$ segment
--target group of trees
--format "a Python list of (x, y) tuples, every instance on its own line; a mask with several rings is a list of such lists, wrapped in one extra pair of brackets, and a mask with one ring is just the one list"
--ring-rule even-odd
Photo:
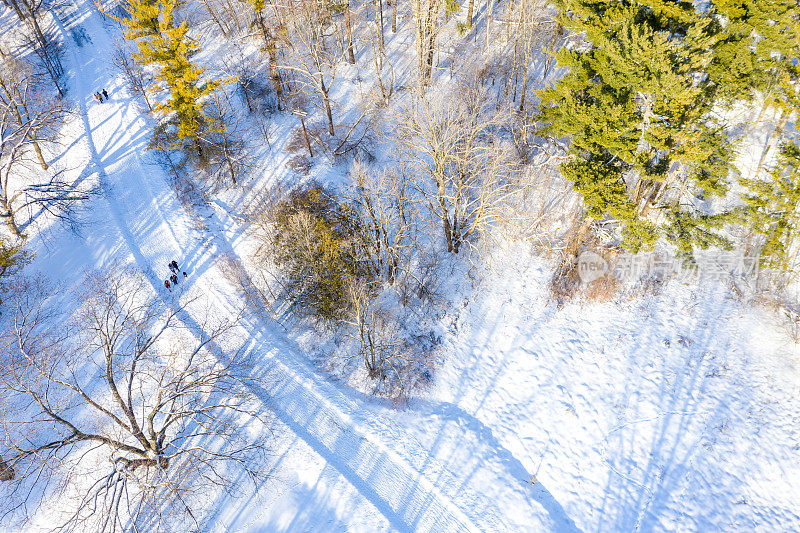
[[(368, 377), (392, 394), (403, 395), (430, 374), (430, 349), (437, 341), (422, 319), (439, 305), (436, 282), (439, 266), (488, 245), (508, 216), (509, 198), (519, 193), (522, 176), (534, 176), (540, 140), (567, 140), (560, 170), (580, 197), (581, 213), (565, 244), (564, 267), (569, 269), (596, 222), (613, 223), (620, 244), (632, 252), (646, 251), (663, 239), (688, 259), (697, 248), (735, 245), (728, 228), (737, 223), (753, 232), (765, 264), (776, 269), (793, 268), (800, 195), (800, 146), (783, 132), (800, 107), (800, 8), (795, 1), (556, 0), (557, 18), (541, 0), (509, 0), (494, 20), (496, 3), (490, 0), (478, 18), (471, 0), (462, 21), (459, 3), (447, 0), (336, 3), (325, 0), (204, 0), (194, 12), (182, 0), (132, 0), (120, 20), (128, 40), (115, 53), (115, 63), (158, 121), (151, 146), (166, 156), (173, 170), (190, 166), (206, 177), (238, 186), (250, 163), (238, 115), (277, 111), (313, 113), (302, 131), (312, 160), (312, 141), (337, 164), (346, 164), (348, 182), (338, 190), (308, 182), (259, 204), (250, 217), (261, 236), (257, 267), (276, 270), (275, 283), (264, 281), (262, 296), (277, 287), (293, 312), (349, 333)], [(96, 273), (87, 280), (79, 313), (68, 319), (57, 314), (57, 303), (37, 282), (21, 279), (9, 293), (13, 324), (4, 333), (0, 398), (5, 439), (0, 447), (0, 479), (22, 479), (18, 501), (37, 484), (33, 472), (46, 481), (90, 470), (96, 477), (69, 524), (77, 525), (100, 516), (102, 527), (114, 529), (146, 507), (153, 509), (166, 491), (182, 496), (193, 479), (223, 482), (212, 462), (231, 460), (252, 471), (244, 458), (259, 447), (239, 436), (235, 416), (247, 410), (232, 366), (211, 353), (226, 337), (231, 325), (220, 325), (198, 340), (186, 334), (176, 321), (183, 311), (149, 299), (137, 275)], [(57, 47), (40, 31), (41, 5), (29, 0), (7, 0), (30, 31), (44, 70), (4, 53), (0, 83), (0, 213), (12, 234), (21, 235), (19, 214), (33, 206), (59, 214), (83, 197), (51, 171), (41, 183), (16, 179), (22, 171), (48, 172), (47, 148), (65, 111), (60, 101), (48, 97), (46, 78), (60, 91)], [(741, 103), (760, 108), (757, 124), (768, 114), (776, 117), (755, 173), (743, 176), (734, 165), (738, 142), (724, 112)], [(231, 43), (248, 36), (259, 45), (262, 62), (256, 67), (230, 56), (207, 69), (195, 22), (202, 16)], [(363, 75), (365, 65), (373, 82), (360, 119), (344, 124), (335, 96), (344, 77)], [(386, 42), (403, 22), (415, 41), (411, 90), (402, 92)], [(5, 243), (0, 251), (0, 276), (15, 271), (24, 255), (17, 244)], [(440, 66), (441, 42), (460, 33), (465, 47), (448, 55), (451, 77)], [(241, 110), (231, 103), (233, 88), (244, 98)], [(555, 84), (546, 83), (557, 65), (564, 74)], [(209, 450), (209, 440), (231, 444), (223, 450)]]
[[(72, 182), (66, 159), (53, 163), (62, 124), (70, 112), (66, 101), (57, 40), (48, 34), (49, 3), (29, 0), (4, 0), (18, 13), (24, 37), (29, 30), (33, 38), (24, 42), (10, 38), (0, 43), (0, 215), (7, 230), (0, 240), (0, 285), (3, 324), (0, 334), (0, 481), (4, 481), (2, 514), (4, 524), (20, 524), (52, 496), (76, 491), (76, 506), (62, 517), (64, 530), (111, 531), (164, 526), (167, 519), (178, 530), (196, 529), (197, 493), (229, 489), (231, 466), (251, 477), (257, 476), (266, 439), (243, 434), (243, 420), (263, 417), (241, 385), (236, 367), (244, 362), (240, 354), (230, 353), (229, 334), (234, 324), (202, 322), (196, 335), (178, 321), (184, 307), (169, 307), (155, 297), (139, 272), (114, 269), (90, 274), (78, 290), (57, 290), (42, 280), (26, 278), (21, 268), (30, 258), (22, 246), (28, 224), (43, 213), (70, 220), (76, 204), (88, 198), (91, 190)], [(219, 88), (225, 81), (203, 80), (203, 69), (192, 62), (200, 46), (190, 38), (187, 22), (176, 20), (177, 2), (154, 3), (142, 2), (132, 8), (128, 36), (135, 41), (136, 52), (121, 47), (114, 59), (162, 122), (155, 140), (166, 151), (178, 150), (213, 176), (235, 182), (245, 166), (238, 142), (224, 122), (231, 109)]]
[[(624, 247), (635, 252), (651, 248), (659, 238), (666, 238), (686, 258), (696, 247), (733, 246), (724, 229), (728, 223), (742, 222), (765, 235), (767, 243), (782, 242), (761, 249), (770, 262), (775, 254), (784, 255), (791, 232), (785, 230), (796, 212), (796, 174), (791, 170), (793, 147), (784, 143), (780, 166), (765, 183), (760, 171), (771, 145), (767, 145), (755, 175), (739, 181), (734, 167), (735, 141), (720, 112), (735, 103), (760, 101), (764, 111), (775, 107), (781, 112), (772, 137), (780, 137), (789, 116), (798, 111), (800, 39), (800, 7), (795, 1), (715, 1), (698, 6), (693, 2), (649, 1), (603, 1), (559, 0), (561, 25), (583, 36), (583, 44), (557, 52), (558, 63), (569, 70), (554, 86), (541, 92), (542, 134), (570, 138), (570, 159), (561, 169), (580, 194), (584, 205), (583, 221), (569, 248), (568, 261), (576, 253), (593, 220), (614, 220), (620, 224)], [(752, 188), (745, 207), (719, 208), (712, 199), (725, 197), (738, 184)]]
[(48, 21), (51, 4), (42, 0), (6, 0), (5, 4), (13, 10), (19, 22), (16, 31), (7, 33), (14, 37), (0, 41), (0, 216), (4, 227), (0, 239), (0, 279), (4, 285), (7, 278), (22, 267), (29, 256), (22, 248), (28, 226), (42, 215), (46, 214), (71, 223), (78, 205), (89, 197), (92, 189), (79, 180), (72, 181), (63, 165), (52, 166), (49, 160), (58, 144), (61, 126), (68, 107), (64, 99), (63, 74), (60, 45), (51, 33)]
[[(751, 246), (734, 240), (733, 226), (743, 226), (753, 235), (764, 265), (780, 269), (790, 268), (797, 246), (798, 145), (784, 136), (786, 124), (797, 113), (800, 94), (800, 5), (791, 1), (766, 2), (754, 0), (708, 2), (559, 0), (557, 17), (550, 20), (547, 6), (534, 0), (521, 0), (504, 5), (505, 44), (499, 47), (511, 60), (500, 69), (486, 47), (476, 66), (464, 60), (457, 89), (441, 94), (431, 91), (438, 54), (437, 41), (453, 8), (446, 2), (413, 2), (408, 12), (413, 15), (419, 87), (389, 136), (401, 149), (387, 161), (370, 165), (358, 160), (350, 168), (351, 187), (345, 192), (325, 191), (335, 199), (336, 212), (348, 205), (347, 234), (307, 239), (330, 221), (312, 209), (299, 211), (289, 228), (285, 219), (273, 219), (293, 247), (289, 255), (310, 270), (303, 276), (297, 262), (292, 262), (290, 279), (326, 279), (319, 256), (330, 243), (351, 266), (335, 275), (336, 316), (304, 297), (295, 301), (323, 317), (353, 325), (358, 330), (369, 375), (378, 375), (368, 355), (374, 336), (368, 326), (384, 289), (406, 275), (418, 251), (438, 242), (448, 252), (457, 254), (467, 245), (486, 243), (506, 213), (506, 198), (516, 193), (518, 170), (533, 161), (531, 130), (540, 138), (567, 139), (561, 172), (581, 198), (579, 219), (565, 240), (563, 270), (569, 271), (596, 222), (617, 228), (620, 244), (632, 253), (649, 250), (662, 239), (686, 259), (691, 260), (697, 248)], [(353, 36), (353, 14), (362, 12), (350, 2), (345, 6), (344, 31), (337, 34), (334, 13), (321, 8), (293, 18), (276, 6), (272, 22), (290, 38), (301, 34), (291, 20), (304, 21), (306, 34), (281, 52), (281, 36), (271, 41), (270, 61), (280, 71), (303, 70), (305, 85), (316, 91), (331, 135), (336, 133), (329, 99), (339, 57), (349, 61), (360, 47)], [(769, 112), (778, 116), (754, 174), (745, 175), (735, 166), (739, 141), (726, 113), (732, 106), (761, 106), (755, 129)], [(366, 21), (374, 19), (375, 76), (384, 90), (381, 75), (383, 29), (381, 6), (377, 2)], [(538, 109), (530, 113), (529, 80), (538, 65)], [(509, 78), (495, 89), (485, 87), (492, 68)], [(307, 55), (297, 68), (280, 62), (303, 49)], [(553, 85), (544, 82), (557, 65), (564, 75)], [(487, 44), (491, 35), (492, 2), (485, 12)], [(501, 90), (514, 104), (510, 111), (500, 101)], [(763, 173), (775, 146), (780, 153)], [(568, 35), (571, 44), (554, 52)], [(433, 229), (420, 239), (420, 227)]]
[(64, 73), (60, 57), (61, 52), (59, 42), (43, 28), (43, 21), (52, 5), (48, 0), (3, 0), (5, 4), (13, 9), (21, 23), (28, 29), (27, 43), (34, 51), (40, 60), (40, 64), (46, 72), (61, 98), (65, 95), (61, 79)]
[(64, 220), (72, 220), (73, 211), (79, 202), (87, 199), (91, 191), (86, 187), (68, 181), (64, 167), (57, 170), (50, 167), (43, 152), (43, 146), (55, 146), (59, 137), (59, 130), (66, 112), (65, 101), (53, 97), (50, 88), (29, 62), (7, 56), (0, 61), (0, 215), (13, 239), (24, 237), (22, 227), (44, 211)]
[[(129, 17), (118, 18), (126, 29), (125, 35), (138, 49), (132, 54), (124, 43), (115, 52), (115, 63), (127, 79), (134, 93), (142, 97), (148, 108), (160, 118), (150, 146), (163, 153), (164, 157), (170, 160), (172, 170), (183, 169), (189, 165), (211, 177), (215, 184), (226, 182), (235, 184), (248, 167), (243, 141), (237, 130), (228, 104), (220, 89), (234, 79), (218, 77), (211, 79), (204, 75), (205, 71), (194, 58), (201, 50), (198, 41), (193, 38), (188, 21), (180, 18), (179, 11), (184, 3), (178, 0), (151, 1), (151, 0), (132, 1), (128, 7)], [(181, 153), (181, 159), (173, 164), (170, 152)]]
[(398, 146), (388, 161), (370, 162), (357, 156), (348, 168), (349, 184), (335, 191), (313, 183), (267, 200), (251, 218), (260, 231), (262, 243), (257, 256), (259, 264), (274, 264), (280, 271), (278, 286), (297, 314), (352, 329), (369, 376), (381, 380), (399, 375), (414, 381), (408, 365), (416, 365), (417, 377), (426, 370), (402, 335), (421, 335), (420, 331), (401, 331), (402, 313), (389, 312), (394, 298), (404, 307), (428, 306), (428, 311), (435, 311), (428, 277), (420, 271), (422, 263), (441, 254), (455, 255), (489, 241), (505, 216), (504, 201), (512, 193), (511, 179), (519, 170), (511, 141), (502, 139), (502, 132), (514, 120), (512, 112), (498, 110), (474, 70), (453, 82), (455, 97), (428, 95), (402, 111), (393, 140)]

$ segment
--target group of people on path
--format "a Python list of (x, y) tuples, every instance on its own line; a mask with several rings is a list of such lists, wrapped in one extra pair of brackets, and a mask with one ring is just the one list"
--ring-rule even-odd
[(178, 277), (178, 272), (182, 272), (183, 277), (186, 278), (188, 274), (184, 271), (181, 271), (176, 261), (172, 260), (168, 265), (171, 272), (172, 273), (169, 278), (164, 281), (165, 287), (171, 291), (173, 286), (177, 286), (179, 278)]
[(102, 89), (102, 90), (95, 93), (94, 92), (94, 97), (97, 101), (101, 103), (108, 100), (109, 96), (106, 90), (107, 89)]

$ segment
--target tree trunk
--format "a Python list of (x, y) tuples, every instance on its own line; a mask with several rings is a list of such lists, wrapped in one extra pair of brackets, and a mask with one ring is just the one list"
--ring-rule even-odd
[[(30, 123), (30, 116), (27, 107), (19, 90), (13, 86), (9, 88), (1, 79), (0, 86), (6, 94), (10, 102), (15, 104), (10, 106), (20, 126)], [(47, 170), (49, 167), (44, 158), (42, 152), (34, 134), (30, 130), (27, 136), (31, 142), (35, 153), (43, 170)], [(25, 118), (23, 119), (20, 109), (25, 112)]]
[(209, 15), (219, 28), (224, 36), (227, 37), (230, 32), (230, 28), (223, 25), (221, 18), (218, 14), (213, 6), (207, 0), (203, 0), (203, 3)]
[(227, 130), (223, 126), (222, 135), (222, 147), (226, 165), (228, 167), (233, 184), (235, 185), (237, 184), (236, 175), (231, 154), (229, 139), (227, 134)]
[(262, 32), (268, 54), (270, 75), (276, 94), (276, 98), (278, 102), (278, 110), (281, 111), (281, 102), (283, 98), (282, 80), (277, 65), (275, 40), (271, 33), (266, 26), (262, 13), (259, 11), (257, 14), (257, 20)]
[[(443, 218), (443, 230), (445, 234), (445, 238), (448, 252), (454, 252), (453, 242), (452, 227), (449, 218), (447, 214)], [(440, 201), (441, 208), (444, 209), (443, 202), (444, 201)]]
[(38, 142), (34, 140), (32, 144), (35, 153), (43, 170), (47, 170), (49, 167), (44, 158)]
[(200, 141), (196, 136), (194, 139), (193, 137), (193, 143), (197, 152), (198, 157), (201, 164), (205, 163), (205, 159)]
[(0, 203), (4, 211), (3, 213), (0, 213), (0, 217), (4, 218), (7, 226), (10, 231), (14, 235), (19, 238), (24, 238), (24, 236), (17, 225), (14, 217), (14, 213), (10, 206), (4, 197)]
[(148, 108), (149, 112), (153, 113), (153, 107), (147, 95), (147, 87), (145, 87), (143, 83), (142, 86), (141, 94)]
[(384, 47), (383, 22), (383, 4), (382, 0), (376, 0), (376, 25), (378, 29), (379, 49), (382, 54)]
[(25, 16), (23, 12), (20, 8), (16, 0), (3, 0), (6, 1), (6, 5), (10, 5), (14, 10), (17, 14), (20, 20), (23, 22), (25, 21)]
[(228, 165), (233, 184), (236, 185), (237, 183), (236, 176), (232, 163), (230, 155), (226, 148), (225, 152), (227, 165)]
[(397, 5), (399, 1), (400, 0), (392, 0), (392, 10), (393, 8), (392, 17), (392, 24), (391, 29), (392, 33), (396, 33), (397, 31)]
[(245, 98), (246, 104), (248, 109), (248, 113), (251, 114), (253, 113), (253, 109), (250, 96), (245, 83), (242, 83), (241, 77), (240, 79), (240, 87), (242, 88), (242, 92)]
[(347, 2), (345, 9), (345, 20), (347, 36), (347, 46), (348, 62), (351, 64), (355, 64), (354, 49), (351, 20), (350, 3), (351, 2)]
[(422, 87), (426, 86), (430, 80), (435, 52), (436, 28), (439, 5), (438, 0), (427, 0), (427, 5), (424, 6), (425, 12), (423, 17), (422, 11), (422, 3), (418, 0), (416, 6), (417, 26), (417, 32), (419, 60), (419, 68)]
[(565, 250), (564, 261), (565, 264), (570, 264), (577, 256), (581, 246), (584, 242), (587, 234), (594, 219), (586, 215), (581, 225), (577, 230), (577, 231), (570, 236)]
[(457, 207), (454, 211), (453, 220), (451, 231), (453, 235), (452, 239), (453, 243), (453, 253), (456, 254), (459, 252), (462, 241), (461, 231), (462, 229), (459, 223), (458, 215), (458, 211)]
[(523, 56), (522, 75), (522, 81), (521, 96), (519, 110), (520, 113), (524, 112), (528, 79), (528, 65), (530, 61), (529, 43), (525, 42), (525, 52)]
[(39, 42), (41, 47), (44, 48), (48, 45), (47, 41), (42, 32), (35, 14), (27, 0), (20, 0), (23, 5), (25, 6), (26, 10), (30, 16), (31, 21), (36, 37)]
[(59, 72), (56, 71), (56, 66), (51, 59), (48, 49), (48, 42), (43, 33), (38, 22), (36, 15), (28, 1), (29, 0), (20, 0), (25, 7), (31, 21), (31, 25), (34, 30), (35, 35), (40, 44), (40, 49), (44, 65), (56, 87), (61, 98), (64, 94), (58, 82)]
[(444, 185), (441, 181), (437, 179), (437, 193), (440, 209), (440, 213), (443, 223), (443, 231), (445, 236), (448, 252), (454, 252), (453, 229), (449, 216), (449, 210), (445, 198), (445, 194)]
[(493, 12), (493, 8), (494, 0), (487, 0), (487, 11), (485, 19), (486, 21), (486, 36), (484, 46), (484, 53), (487, 52), (490, 45), (491, 27), (491, 21)]
[(301, 121), (301, 125), (303, 130), (304, 136), (306, 142), (310, 157), (313, 158), (313, 154), (305, 125), (303, 116), (301, 115), (300, 117)]
[(776, 125), (767, 142), (760, 158), (754, 177), (758, 177), (759, 176), (770, 150), (774, 144), (776, 139), (779, 139), (789, 117), (789, 108), (785, 108), (782, 112), (778, 122)]
[(474, 0), (469, 0), (467, 17), (466, 22), (467, 27), (471, 27), (473, 23), (474, 5)]
[(332, 117), (332, 112), (330, 104), (330, 99), (328, 93), (329, 89), (325, 87), (324, 81), (324, 77), (320, 71), (320, 87), (324, 102), (328, 121), (329, 131), (330, 135), (335, 136), (333, 120)]
[(519, 63), (517, 51), (517, 43), (515, 43), (514, 48), (514, 53), (513, 55), (514, 59), (513, 64), (513, 70), (514, 74), (513, 79), (513, 89), (512, 102), (516, 102), (517, 92), (518, 79), (519, 69)]
[(427, 83), (431, 79), (432, 73), (432, 69), (435, 52), (435, 36), (431, 30), (431, 34), (428, 36), (426, 46), (426, 53), (425, 66), (424, 81)]

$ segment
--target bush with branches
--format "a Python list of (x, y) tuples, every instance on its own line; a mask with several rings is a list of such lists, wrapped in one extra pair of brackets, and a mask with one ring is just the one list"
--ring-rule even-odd
[(365, 244), (363, 240), (364, 231), (358, 213), (347, 204), (339, 201), (318, 184), (294, 191), (276, 206), (272, 215), (274, 228), (270, 239), (275, 261), (285, 272), (287, 292), (296, 310), (307, 316), (313, 315), (326, 320), (337, 321), (344, 318), (349, 308), (348, 288), (357, 280), (370, 285), (375, 280), (376, 272), (370, 263), (364, 259)]

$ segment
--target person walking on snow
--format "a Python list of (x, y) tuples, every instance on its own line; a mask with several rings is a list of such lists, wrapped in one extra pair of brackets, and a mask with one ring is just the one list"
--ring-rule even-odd
[(108, 94), (105, 89), (102, 89), (102, 94), (105, 99), (108, 100), (109, 98)]
[(94, 97), (98, 102), (102, 103), (102, 98), (99, 92), (95, 92), (97, 93), (94, 93)]
[(170, 271), (174, 274), (176, 271), (175, 262), (174, 260), (168, 264)]
[(169, 280), (165, 280), (164, 283), (165, 287), (171, 291), (171, 287), (170, 282)]
[(177, 286), (178, 282), (178, 278), (176, 274), (172, 274), (171, 279), (173, 285)]
[(178, 270), (179, 272), (179, 267), (176, 261), (173, 259), (170, 264), (170, 268), (173, 269), (177, 273)]

